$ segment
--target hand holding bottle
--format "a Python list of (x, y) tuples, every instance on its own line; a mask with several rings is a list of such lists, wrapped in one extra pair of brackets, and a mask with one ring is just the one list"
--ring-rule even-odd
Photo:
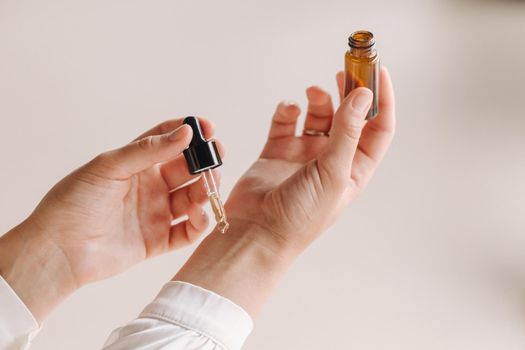
[[(387, 71), (383, 68), (381, 77), (380, 110), (378, 117), (365, 123), (365, 118), (373, 98), (371, 91), (364, 88), (357, 88), (344, 100), (334, 114), (330, 96), (320, 88), (312, 87), (307, 90), (309, 104), (304, 129), (329, 133), (329, 136), (294, 135), (300, 111), (298, 105), (281, 103), (275, 112), (267, 142), (259, 158), (237, 183), (225, 205), (232, 222), (239, 221), (250, 222), (265, 229), (278, 240), (298, 251), (303, 249), (335, 220), (343, 208), (365, 188), (387, 150), (394, 133), (394, 101), (391, 83)], [(340, 74), (338, 87), (342, 88)]]
[[(226, 203), (226, 210), (230, 223), (230, 229), (226, 235), (211, 234), (199, 247), (189, 261), (174, 278), (202, 286), (228, 298), (240, 305), (252, 315), (256, 315), (278, 281), (293, 260), (338, 217), (344, 207), (356, 197), (367, 185), (388, 149), (394, 134), (395, 124), (394, 95), (388, 72), (383, 68), (381, 73), (378, 117), (365, 122), (373, 97), (371, 91), (365, 88), (356, 88), (343, 100), (334, 114), (330, 95), (317, 87), (310, 87), (307, 92), (309, 102), (303, 135), (295, 136), (300, 109), (296, 104), (284, 103), (279, 104), (273, 118), (267, 142), (260, 156), (238, 181)], [(337, 76), (339, 91), (342, 97), (344, 73), (340, 72)]]

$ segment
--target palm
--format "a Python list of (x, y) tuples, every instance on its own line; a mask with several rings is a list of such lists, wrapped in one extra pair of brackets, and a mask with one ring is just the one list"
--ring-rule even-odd
[[(237, 183), (227, 203), (227, 209), (232, 215), (232, 219), (251, 221), (280, 235), (284, 232), (295, 232), (302, 226), (309, 215), (308, 211), (316, 210), (317, 205), (311, 184), (311, 177), (317, 175), (310, 173), (317, 171), (314, 161), (324, 149), (328, 141), (327, 137), (297, 136), (287, 136), (276, 138), (270, 138), (265, 146), (260, 158), (252, 165)], [(273, 226), (271, 217), (284, 216), (287, 220), (280, 220), (280, 227)], [(307, 210), (301, 212), (295, 210), (298, 202)], [(293, 208), (287, 205), (294, 202)], [(247, 205), (250, 200), (255, 202)], [(309, 162), (313, 166), (308, 166)]]
[[(263, 189), (267, 192), (275, 190), (289, 177), (318, 155), (325, 146), (327, 141), (325, 137), (317, 138), (313, 140), (307, 136), (297, 137), (296, 136), (282, 138), (269, 140), (266, 145), (260, 157), (243, 176), (234, 188), (239, 191), (245, 187), (241, 184), (247, 184), (251, 187), (259, 188)], [(232, 196), (237, 192), (233, 191)]]
[[(295, 136), (295, 124), (300, 112), (299, 108), (294, 104), (290, 105), (280, 104), (274, 116), (274, 122), (267, 142), (259, 158), (248, 170), (239, 181), (235, 187), (227, 203), (228, 209), (233, 219), (253, 222), (279, 235), (285, 236), (282, 232), (296, 232), (304, 226), (304, 222), (309, 220), (310, 212), (317, 210), (315, 189), (311, 186), (313, 178), (318, 177), (315, 173), (317, 169), (315, 160), (327, 146), (328, 136)], [(321, 131), (328, 132), (333, 112), (331, 101), (328, 95), (319, 89), (307, 90), (309, 101), (309, 107), (305, 124), (305, 128), (316, 128)], [(274, 225), (275, 217), (280, 217), (279, 225)], [(296, 210), (298, 202), (303, 210)], [(254, 205), (245, 205), (252, 200)]]
[(55, 214), (48, 209), (67, 205), (68, 210), (63, 210), (62, 220), (54, 228), (53, 232), (62, 247), (69, 252), (71, 265), (77, 269), (74, 274), (90, 280), (96, 280), (110, 276), (147, 257), (167, 250), (169, 243), (167, 233), (171, 224), (171, 216), (169, 208), (169, 190), (158, 173), (158, 168), (152, 168), (124, 180), (114, 180), (97, 177), (82, 169), (75, 172), (66, 178), (50, 192), (36, 212), (39, 218)]
[[(386, 71), (382, 71), (382, 78), (385, 82), (381, 96), (383, 103), (383, 113), (365, 126), (363, 133), (355, 150), (349, 148), (346, 155), (344, 151), (339, 155), (340, 163), (328, 167), (319, 165), (319, 159), (327, 158), (332, 137), (322, 136), (295, 136), (297, 119), (300, 113), (299, 107), (280, 103), (274, 116), (268, 140), (259, 159), (249, 168), (236, 185), (227, 203), (227, 210), (232, 219), (250, 222), (263, 227), (286, 240), (289, 233), (305, 237), (306, 241), (311, 240), (314, 232), (320, 232), (331, 224), (340, 211), (368, 182), (389, 144), (393, 133), (393, 97), (389, 78)], [(335, 119), (331, 100), (328, 94), (315, 86), (307, 90), (309, 104), (304, 128), (327, 134), (332, 128), (332, 120)], [(342, 171), (333, 167), (338, 166), (343, 169), (342, 181), (332, 179), (334, 174)], [(342, 91), (342, 75), (338, 74), (339, 91)], [(340, 186), (333, 186), (333, 182), (340, 182)], [(347, 168), (344, 164), (350, 164), (351, 169)]]
[[(60, 182), (50, 191), (39, 205), (31, 217), (65, 254), (71, 270), (79, 285), (111, 276), (145, 259), (191, 243), (207, 227), (207, 218), (202, 215), (202, 206), (207, 198), (201, 182), (187, 183), (195, 177), (188, 173), (183, 156), (179, 155), (167, 161), (143, 166), (143, 170), (127, 175), (106, 175), (122, 172), (120, 160), (116, 162), (110, 159), (125, 156), (127, 151), (116, 150), (99, 157), (75, 171)], [(144, 140), (151, 135), (163, 134), (180, 124), (182, 120), (172, 120), (160, 125), (141, 136), (137, 140)], [(201, 120), (208, 138), (212, 131), (209, 122)], [(156, 154), (154, 150), (142, 151), (137, 152), (152, 152)], [(173, 220), (181, 222), (172, 225)], [(180, 220), (187, 215), (188, 220)], [(137, 158), (131, 155), (132, 162)]]

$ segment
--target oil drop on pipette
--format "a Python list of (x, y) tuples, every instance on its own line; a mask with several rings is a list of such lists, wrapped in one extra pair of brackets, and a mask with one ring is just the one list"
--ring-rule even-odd
[(205, 140), (198, 118), (193, 116), (189, 116), (184, 119), (183, 123), (189, 125), (193, 131), (193, 136), (188, 148), (183, 152), (188, 165), (188, 168), (191, 174), (202, 174), (202, 178), (218, 227), (219, 231), (224, 234), (229, 227), (225, 211), (213, 174), (212, 169), (216, 168), (222, 165), (222, 161), (214, 141)]

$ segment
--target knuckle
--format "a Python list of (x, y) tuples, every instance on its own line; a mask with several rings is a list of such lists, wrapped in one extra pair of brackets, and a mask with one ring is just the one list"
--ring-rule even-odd
[(92, 175), (103, 178), (108, 179), (112, 179), (112, 175), (118, 167), (116, 166), (114, 158), (114, 151), (109, 151), (101, 153), (94, 158), (88, 163), (87, 163), (85, 168), (86, 172)]
[(157, 129), (158, 129), (160, 134), (164, 134), (169, 132), (173, 130), (175, 122), (178, 121), (175, 119), (169, 119), (171, 120), (166, 120), (157, 125)]
[(359, 120), (359, 121), (354, 118), (350, 118), (350, 120), (346, 123), (344, 128), (345, 132), (345, 136), (354, 141), (358, 141), (361, 135), (363, 127), (363, 122)]
[(109, 152), (104, 152), (97, 155), (90, 163), (92, 165), (96, 167), (109, 167), (111, 160), (112, 156), (111, 155), (111, 151), (107, 151)]
[(152, 136), (148, 136), (146, 137), (141, 139), (137, 141), (137, 146), (141, 149), (147, 151), (152, 149), (154, 145), (154, 137)]
[(106, 162), (108, 157), (108, 152), (104, 152), (99, 154), (93, 158), (92, 163), (98, 164)]
[(165, 133), (169, 131), (168, 129), (171, 123), (169, 123), (171, 122), (167, 120), (162, 122), (157, 126), (157, 127), (161, 134)]

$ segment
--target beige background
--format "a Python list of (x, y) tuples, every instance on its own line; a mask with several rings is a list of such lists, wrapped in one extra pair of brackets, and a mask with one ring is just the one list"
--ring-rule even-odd
[[(213, 119), (229, 152), (223, 169), (225, 193), (255, 158), (263, 144), (273, 108), (280, 99), (294, 99), (304, 105), (304, 88), (317, 83), (335, 93), (334, 74), (342, 65), (347, 35), (355, 29), (368, 28), (375, 32), (381, 54), (394, 79), (398, 103), (398, 132), (394, 145), (367, 191), (344, 213), (344, 217), (297, 261), (259, 319), (246, 349), (523, 349), (525, 345), (525, 96), (525, 2), (515, 1), (276, 1), (142, 1), (0, 0), (0, 187), (0, 232), (5, 232), (25, 217), (50, 187), (64, 175), (99, 152), (123, 144), (157, 122), (171, 117), (197, 113)], [(111, 330), (133, 318), (175, 272), (191, 252), (192, 247), (145, 263), (119, 276), (83, 288), (51, 315), (34, 344), (34, 350), (99, 349)]]

